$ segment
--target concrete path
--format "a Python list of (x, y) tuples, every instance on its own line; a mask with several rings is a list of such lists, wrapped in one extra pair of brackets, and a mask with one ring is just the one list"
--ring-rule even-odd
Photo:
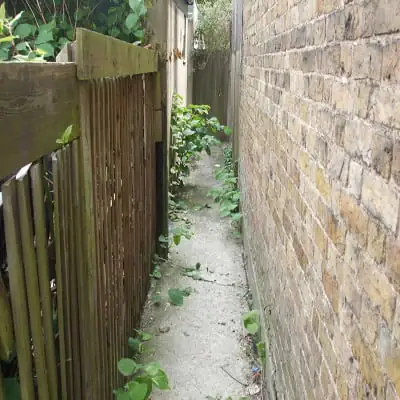
[[(192, 221), (195, 235), (190, 241), (185, 240), (171, 251), (171, 263), (162, 267), (163, 278), (152, 292), (160, 292), (163, 299), (161, 306), (147, 304), (142, 326), (145, 331), (153, 333), (153, 338), (150, 344), (154, 351), (150, 356), (152, 360), (159, 362), (169, 376), (171, 390), (167, 392), (157, 392), (152, 396), (152, 400), (187, 400), (224, 399), (230, 396), (244, 396), (246, 389), (239, 381), (248, 384), (251, 368), (250, 361), (246, 356), (243, 338), (245, 334), (242, 327), (241, 317), (248, 309), (246, 301), (247, 286), (242, 261), (242, 249), (240, 243), (232, 237), (232, 228), (228, 220), (220, 220), (218, 206), (206, 195), (212, 186), (216, 185), (214, 167), (217, 162), (222, 162), (221, 150), (217, 149), (217, 155), (213, 157), (204, 156), (196, 166), (188, 182), (186, 193), (190, 210), (189, 217)], [(169, 305), (167, 292), (170, 287), (183, 289), (188, 287), (192, 288), (192, 294), (184, 299), (184, 306), (178, 307)], [(182, 275), (182, 267), (194, 267), (198, 261), (201, 265), (200, 272), (201, 277), (216, 283), (195, 280)], [(196, 206), (204, 206), (207, 202), (211, 207), (196, 211)]]

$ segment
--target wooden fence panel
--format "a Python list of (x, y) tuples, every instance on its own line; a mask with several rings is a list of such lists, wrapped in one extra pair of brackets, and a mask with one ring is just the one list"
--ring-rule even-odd
[(97, 279), (98, 296), (97, 303), (98, 328), (95, 340), (100, 362), (99, 371), (101, 375), (99, 394), (99, 399), (108, 398), (117, 385), (122, 383), (116, 367), (118, 360), (127, 351), (127, 340), (133, 333), (139, 322), (140, 312), (146, 298), (151, 268), (151, 261), (156, 242), (155, 221), (156, 214), (155, 203), (155, 145), (153, 121), (154, 117), (153, 98), (153, 75), (97, 80), (90, 84), (90, 139), (93, 152), (92, 160), (93, 182), (93, 201), (96, 232), (96, 242), (98, 270)]
[[(110, 40), (123, 54), (112, 70), (112, 63), (99, 70), (93, 43), (109, 42), (109, 39), (80, 30), (81, 44), (77, 43), (77, 53), (83, 55), (76, 64), (28, 65), (15, 63), (15, 72), (0, 65), (0, 74), (9, 93), (0, 92), (0, 143), (11, 143), (10, 154), (0, 145), (0, 186), (5, 176), (28, 164), (3, 184), (4, 221), (8, 268), (0, 270), (0, 315), (7, 319), (7, 294), (3, 296), (2, 275), (8, 274), (6, 291), (10, 292), (14, 330), (0, 329), (0, 360), (12, 351), (13, 342), (6, 334), (15, 336), (15, 341), (22, 400), (52, 399), (111, 399), (113, 390), (122, 384), (123, 380), (117, 369), (117, 361), (127, 353), (127, 341), (139, 324), (140, 314), (147, 295), (156, 241), (156, 130), (162, 127), (154, 122), (155, 105), (156, 71), (155, 53)], [(73, 142), (56, 151), (56, 141), (68, 125), (73, 125)], [(0, 400), (3, 394), (3, 371), (0, 364)], [(6, 132), (16, 143), (8, 140), (2, 126), (11, 128)], [(27, 79), (26, 91), (17, 79)], [(30, 150), (19, 154), (26, 144)], [(76, 71), (86, 71), (80, 78)], [(129, 70), (131, 59), (136, 60)], [(3, 225), (0, 213), (0, 232)]]
[(0, 102), (0, 180), (14, 172), (28, 163), (34, 161), (56, 149), (56, 141), (70, 124), (74, 126), (73, 134), (77, 134), (77, 124), (79, 120), (78, 85), (76, 78), (76, 65), (72, 64), (36, 63), (0, 63), (0, 79), (1, 83)]
[[(210, 54), (206, 53), (202, 56), (206, 62), (205, 67), (201, 68), (197, 67), (193, 75), (193, 100), (194, 104), (206, 104), (211, 106), (211, 115), (218, 118), (221, 124), (227, 125), (228, 100), (230, 80), (230, 56), (224, 53), (214, 53)], [(220, 135), (219, 139), (226, 139), (226, 135)]]

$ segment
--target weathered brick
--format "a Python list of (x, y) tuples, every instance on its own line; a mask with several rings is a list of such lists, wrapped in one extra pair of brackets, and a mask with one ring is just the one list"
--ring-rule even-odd
[(400, 39), (394, 39), (393, 42), (386, 44), (383, 48), (382, 76), (386, 80), (392, 83), (396, 83), (400, 82)]
[(396, 140), (394, 144), (393, 151), (393, 152), (392, 175), (393, 179), (396, 183), (396, 184), (400, 186), (400, 141)]
[(379, 264), (384, 261), (385, 253), (385, 249), (386, 235), (385, 230), (374, 218), (370, 218), (368, 224), (368, 239), (367, 250), (370, 256)]
[(342, 216), (346, 219), (350, 232), (354, 234), (357, 238), (360, 245), (365, 247), (367, 243), (368, 225), (368, 215), (356, 201), (355, 199), (348, 195), (343, 192), (340, 201), (340, 211)]
[(350, 162), (349, 170), (348, 191), (357, 199), (359, 199), (361, 195), (362, 182), (363, 168), (357, 162), (353, 161)]
[(374, 30), (376, 34), (395, 32), (399, 32), (400, 20), (400, 3), (396, 0), (382, 0), (376, 3)]
[(361, 198), (363, 203), (372, 214), (383, 221), (386, 226), (394, 232), (396, 231), (398, 221), (399, 205), (399, 199), (398, 195), (389, 184), (385, 182), (382, 178), (368, 171), (365, 171), (363, 179), (362, 194)]
[(345, 249), (345, 244), (346, 228), (345, 224), (341, 221), (333, 214), (331, 209), (328, 214), (327, 221), (327, 233), (332, 242), (339, 253), (339, 254), (343, 254)]
[(324, 271), (323, 274), (323, 282), (325, 291), (333, 309), (336, 314), (338, 314), (339, 308), (339, 290), (338, 283), (335, 276), (333, 276), (326, 271)]
[(276, 373), (266, 381), (274, 383), (279, 398), (298, 399), (400, 399), (397, 350), (400, 339), (400, 234), (399, 230), (400, 162), (400, 78), (399, 57), (400, 39), (399, 0), (244, 0), (242, 66), (240, 96), (239, 127), (233, 127), (240, 132), (239, 170), (242, 201), (245, 253), (251, 261), (261, 299), (260, 308), (265, 308), (271, 365)]
[(387, 239), (386, 254), (386, 262), (387, 272), (388, 276), (398, 290), (400, 290), (400, 244), (399, 240), (392, 237)]
[(389, 326), (392, 326), (393, 322), (396, 300), (396, 292), (385, 275), (381, 273), (378, 269), (368, 262), (365, 261), (359, 273), (359, 278), (360, 284), (370, 299), (372, 303), (378, 306), (382, 314)]
[(323, 169), (319, 168), (316, 169), (316, 173), (315, 180), (317, 189), (326, 200), (329, 198), (330, 192), (330, 188), (331, 186), (327, 179), (327, 178)]
[(395, 87), (389, 86), (377, 86), (373, 88), (370, 98), (370, 103), (368, 115), (372, 120), (400, 130), (400, 92)]

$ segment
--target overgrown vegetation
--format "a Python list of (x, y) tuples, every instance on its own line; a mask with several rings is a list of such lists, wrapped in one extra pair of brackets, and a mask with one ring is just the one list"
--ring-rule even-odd
[(118, 363), (118, 370), (126, 379), (124, 386), (114, 391), (117, 400), (144, 400), (149, 399), (155, 387), (161, 390), (168, 390), (169, 386), (167, 374), (165, 372), (157, 362), (143, 363), (139, 363), (140, 356), (146, 351), (145, 343), (152, 339), (152, 335), (148, 333), (140, 331), (136, 331), (136, 337), (129, 338), (128, 343), (129, 349), (131, 354), (131, 358), (122, 358)]
[(112, 0), (108, 2), (93, 0), (46, 0), (42, 1), (28, 0), (15, 0), (0, 8), (0, 61), (41, 61), (45, 60), (53, 61), (55, 57), (64, 46), (75, 39), (76, 28), (81, 27), (85, 28), (132, 43), (143, 43), (145, 39), (145, 25), (147, 10), (147, 6), (151, 6), (151, 0)]
[(182, 238), (190, 239), (192, 236), (191, 227), (191, 223), (186, 214), (187, 208), (186, 204), (179, 196), (179, 191), (184, 187), (184, 179), (190, 175), (191, 167), (194, 161), (198, 160), (203, 151), (210, 155), (211, 153), (211, 147), (220, 143), (215, 134), (223, 132), (228, 135), (232, 131), (227, 127), (221, 125), (217, 119), (209, 116), (210, 107), (206, 105), (190, 105), (186, 107), (181, 96), (174, 95), (171, 119), (171, 128), (172, 140), (171, 151), (173, 155), (173, 162), (170, 170), (169, 195), (169, 206), (170, 234), (168, 238), (161, 236), (160, 241), (166, 246), (179, 245)]
[(223, 132), (230, 135), (230, 129), (220, 124), (217, 118), (209, 116), (210, 107), (207, 105), (194, 105), (184, 106), (182, 96), (175, 95), (173, 101), (172, 115), (171, 120), (172, 142), (171, 149), (174, 155), (174, 163), (171, 168), (170, 175), (170, 191), (175, 194), (178, 189), (182, 187), (184, 178), (189, 176), (192, 162), (199, 159), (201, 152), (206, 151), (210, 156), (211, 152), (211, 147), (220, 143), (215, 134)]
[(221, 216), (222, 218), (229, 217), (232, 221), (233, 225), (237, 228), (241, 218), (241, 213), (239, 212), (240, 194), (238, 187), (237, 177), (235, 175), (233, 166), (232, 151), (232, 145), (227, 145), (224, 150), (224, 165), (217, 168), (216, 175), (217, 180), (220, 182), (220, 186), (215, 187), (209, 191), (209, 195), (213, 198), (215, 202), (219, 203)]
[[(230, 50), (231, 36), (232, 6), (232, 0), (204, 0), (199, 2), (201, 17), (197, 26), (194, 38), (195, 42), (199, 46), (195, 46), (195, 52), (198, 50), (206, 50), (208, 53), (218, 51), (223, 51), (227, 52)], [(200, 49), (196, 49), (196, 47), (200, 47)]]

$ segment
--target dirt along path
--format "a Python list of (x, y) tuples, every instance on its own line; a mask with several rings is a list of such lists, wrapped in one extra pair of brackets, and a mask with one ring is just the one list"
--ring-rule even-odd
[[(161, 295), (162, 301), (157, 307), (149, 299), (143, 318), (142, 329), (153, 334), (150, 346), (153, 350), (150, 355), (151, 359), (160, 363), (168, 375), (170, 382), (171, 390), (164, 392), (156, 391), (151, 400), (184, 400), (225, 399), (230, 396), (234, 399), (247, 395), (245, 385), (251, 381), (251, 361), (246, 355), (244, 335), (246, 334), (242, 326), (242, 316), (248, 309), (246, 300), (247, 292), (246, 278), (242, 260), (242, 248), (239, 240), (233, 237), (230, 221), (220, 218), (218, 206), (206, 195), (216, 183), (214, 169), (216, 163), (222, 163), (222, 151), (216, 148), (212, 157), (205, 156), (198, 162), (187, 183), (185, 195), (189, 208), (189, 218), (193, 223), (192, 230), (195, 234), (191, 240), (182, 240), (181, 244), (171, 250), (170, 262), (162, 267), (162, 278), (152, 290), (150, 297), (156, 293)], [(180, 307), (168, 304), (168, 292), (169, 288), (190, 289), (192, 294), (184, 298), (184, 304)], [(194, 267), (200, 262), (200, 276), (205, 280), (196, 280), (182, 274), (182, 268)], [(209, 204), (212, 208), (204, 208), (205, 204)]]

